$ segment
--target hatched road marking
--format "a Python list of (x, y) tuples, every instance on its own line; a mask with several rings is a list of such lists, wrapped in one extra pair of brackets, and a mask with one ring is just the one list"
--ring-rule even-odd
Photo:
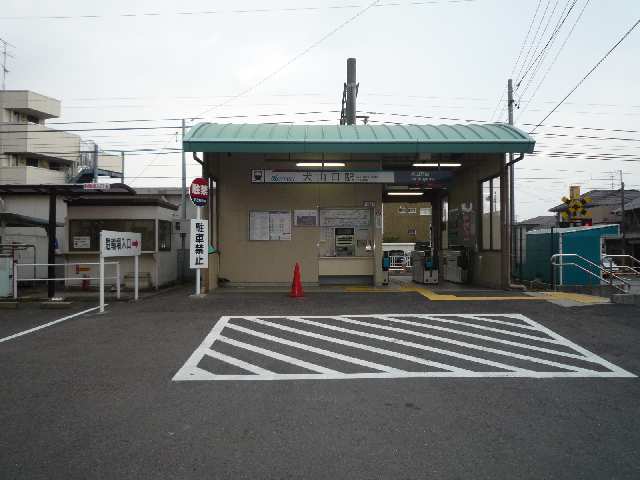
[(521, 314), (374, 314), (370, 315), (304, 316), (223, 316), (172, 379), (175, 381), (232, 380), (277, 380), (436, 377), (511, 377), (534, 378), (575, 377), (635, 377), (635, 375), (594, 354)]

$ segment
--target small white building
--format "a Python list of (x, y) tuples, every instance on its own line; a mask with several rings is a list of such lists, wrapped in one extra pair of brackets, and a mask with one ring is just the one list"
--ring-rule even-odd
[[(157, 197), (140, 195), (111, 197), (99, 195), (68, 200), (67, 219), (65, 230), (66, 246), (65, 254), (67, 263), (97, 263), (99, 259), (99, 234), (101, 230), (140, 232), (142, 239), (142, 253), (140, 257), (140, 288), (159, 288), (174, 282), (178, 279), (177, 257), (178, 247), (174, 234), (175, 224), (178, 220), (178, 206)], [(85, 277), (98, 277), (98, 265), (67, 267), (66, 277), (79, 278)], [(121, 278), (125, 286), (133, 286), (133, 258), (123, 257), (117, 259), (120, 263)], [(115, 269), (112, 265), (105, 269), (107, 278), (115, 275)], [(67, 281), (67, 286), (76, 287), (81, 285), (80, 281)], [(106, 284), (114, 284), (115, 280), (107, 279)], [(96, 285), (98, 281), (92, 280), (90, 285)]]

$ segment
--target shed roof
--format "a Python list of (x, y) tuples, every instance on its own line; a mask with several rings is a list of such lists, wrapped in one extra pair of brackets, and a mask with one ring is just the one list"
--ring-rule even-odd
[[(621, 199), (621, 191), (619, 190), (592, 190), (581, 195), (580, 198), (587, 197), (591, 198), (591, 202), (586, 205), (587, 207), (610, 206), (614, 207), (620, 205)], [(625, 190), (625, 196), (626, 200), (633, 200), (640, 197), (640, 191), (636, 190)], [(563, 203), (548, 210), (551, 212), (561, 212), (567, 210), (567, 205)]]
[(536, 141), (524, 132), (512, 126), (500, 123), (488, 124), (444, 125), (295, 125), (273, 124), (230, 124), (200, 123), (190, 129), (183, 141), (184, 151), (201, 152), (286, 153), (367, 153), (371, 154), (462, 153), (532, 153)]

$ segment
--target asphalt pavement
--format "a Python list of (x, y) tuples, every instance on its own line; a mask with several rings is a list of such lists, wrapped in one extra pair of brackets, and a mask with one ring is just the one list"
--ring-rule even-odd
[[(214, 294), (201, 299), (189, 297), (190, 290), (177, 289), (140, 302), (113, 304), (104, 315), (90, 312), (0, 344), (0, 478), (57, 479), (121, 478), (320, 479), (482, 479), (486, 478), (621, 479), (640, 478), (640, 382), (634, 375), (640, 374), (640, 307), (621, 305), (597, 305), (566, 308), (543, 301), (431, 301), (416, 293), (314, 293), (295, 300), (278, 293)], [(0, 311), (0, 337), (14, 334), (22, 321), (26, 330), (70, 313), (28, 310)], [(201, 376), (188, 380), (178, 374), (192, 358)]]

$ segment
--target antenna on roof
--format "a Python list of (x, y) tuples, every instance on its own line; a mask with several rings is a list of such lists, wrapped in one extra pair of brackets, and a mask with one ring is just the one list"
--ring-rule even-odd
[(8, 47), (15, 48), (15, 46), (0, 37), (0, 47), (2, 50), (2, 62), (1, 66), (2, 74), (2, 90), (6, 90), (6, 76), (9, 71), (7, 67), (7, 58), (16, 58), (7, 51)]

